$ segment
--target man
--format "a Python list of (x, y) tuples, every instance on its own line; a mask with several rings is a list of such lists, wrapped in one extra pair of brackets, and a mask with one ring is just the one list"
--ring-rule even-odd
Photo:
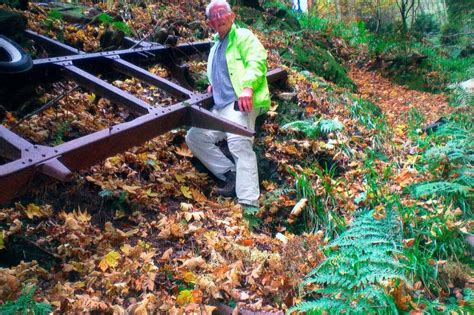
[[(266, 111), (270, 105), (270, 97), (266, 75), (267, 68), (266, 64), (267, 54), (266, 50), (253, 33), (247, 29), (237, 29), (234, 23), (235, 15), (232, 11), (230, 5), (224, 0), (212, 0), (206, 9), (206, 15), (208, 19), (208, 25), (217, 32), (214, 38), (214, 44), (210, 51), (207, 68), (207, 73), (210, 84), (207, 91), (213, 93), (214, 104), (212, 111), (215, 115), (229, 119), (250, 129), (255, 129), (255, 121), (258, 115)], [(225, 186), (218, 189), (218, 193), (229, 198), (236, 193), (239, 203), (245, 207), (258, 207), (259, 185), (256, 155), (253, 149), (253, 138), (217, 131), (192, 127), (186, 136), (186, 143), (195, 156), (217, 177), (225, 182)], [(235, 164), (224, 155), (215, 143), (223, 139), (227, 140), (228, 147), (235, 161)], [(234, 101), (238, 101), (238, 110), (234, 110)]]

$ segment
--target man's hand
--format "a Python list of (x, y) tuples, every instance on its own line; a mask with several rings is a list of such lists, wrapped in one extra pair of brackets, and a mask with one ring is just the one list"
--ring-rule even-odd
[(212, 85), (208, 85), (207, 90), (206, 88), (207, 93), (212, 93)]
[(242, 93), (239, 98), (238, 101), (239, 110), (243, 112), (251, 112), (253, 109), (253, 90), (254, 89), (246, 87), (248, 88), (244, 88)]

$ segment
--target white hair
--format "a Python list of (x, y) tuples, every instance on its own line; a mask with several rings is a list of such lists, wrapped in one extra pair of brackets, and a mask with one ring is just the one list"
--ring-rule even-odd
[(232, 11), (231, 8), (230, 4), (225, 0), (212, 0), (206, 7), (206, 12), (205, 10), (206, 17), (208, 17), (209, 19), (210, 10), (213, 6), (218, 5), (223, 5), (225, 6), (227, 11), (230, 12)]

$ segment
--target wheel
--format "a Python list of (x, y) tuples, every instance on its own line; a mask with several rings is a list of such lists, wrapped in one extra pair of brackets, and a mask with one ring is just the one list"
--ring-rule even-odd
[(0, 73), (18, 73), (27, 71), (31, 69), (33, 64), (31, 57), (23, 51), (23, 50), (19, 45), (8, 38), (0, 34)]

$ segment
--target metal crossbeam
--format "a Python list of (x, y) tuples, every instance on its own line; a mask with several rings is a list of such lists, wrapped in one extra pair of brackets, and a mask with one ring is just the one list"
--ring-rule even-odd
[(146, 47), (143, 46), (134, 48), (110, 51), (91, 53), (86, 53), (74, 55), (47, 58), (37, 59), (33, 61), (34, 66), (45, 66), (60, 62), (69, 62), (88, 60), (90, 61), (112, 56), (129, 57), (143, 57), (142, 53), (151, 53), (157, 56), (165, 56), (172, 51), (176, 52), (177, 57), (182, 57), (188, 54), (194, 54), (197, 52), (204, 52), (209, 50), (210, 46), (210, 42), (199, 42), (193, 44), (187, 43), (178, 45), (174, 47), (171, 47), (159, 45), (154, 45)]
[[(153, 54), (164, 56), (172, 54), (183, 54), (187, 51), (197, 52), (210, 47), (208, 43), (178, 45), (178, 53), (173, 48), (141, 42), (138, 48), (102, 53), (87, 54), (74, 48), (28, 30), (29, 36), (58, 52), (69, 55), (35, 60), (34, 67), (59, 68), (62, 75), (67, 78), (76, 81), (79, 85), (100, 95), (141, 115), (132, 121), (119, 124), (67, 142), (54, 147), (33, 144), (0, 125), (0, 157), (10, 161), (0, 166), (0, 203), (6, 202), (21, 195), (43, 178), (40, 175), (62, 181), (68, 180), (72, 176), (72, 172), (89, 167), (108, 157), (124, 151), (133, 146), (138, 145), (168, 131), (184, 125), (218, 130), (248, 136), (254, 135), (253, 131), (226, 119), (216, 117), (207, 110), (212, 104), (212, 94), (195, 93), (168, 80), (159, 77), (121, 58), (121, 56), (149, 56)], [(155, 107), (77, 67), (74, 62), (84, 60), (98, 60), (99, 57), (110, 63), (115, 70), (137, 78), (163, 90), (183, 101), (168, 107)], [(286, 73), (279, 68), (268, 72), (267, 76), (269, 83), (286, 78)]]
[(163, 78), (159, 77), (154, 74), (139, 67), (129, 62), (122, 59), (113, 59), (113, 68), (118, 71), (124, 74), (134, 77), (143, 81), (147, 83), (158, 87), (174, 96), (180, 100), (189, 98), (192, 96), (193, 92), (178, 85), (170, 81)]
[(73, 65), (68, 65), (63, 66), (63, 75), (67, 78), (78, 83), (80, 86), (85, 87), (93, 92), (106, 98), (114, 102), (125, 106), (130, 110), (138, 114), (147, 114), (152, 108), (149, 104), (122, 90), (104, 81)]

